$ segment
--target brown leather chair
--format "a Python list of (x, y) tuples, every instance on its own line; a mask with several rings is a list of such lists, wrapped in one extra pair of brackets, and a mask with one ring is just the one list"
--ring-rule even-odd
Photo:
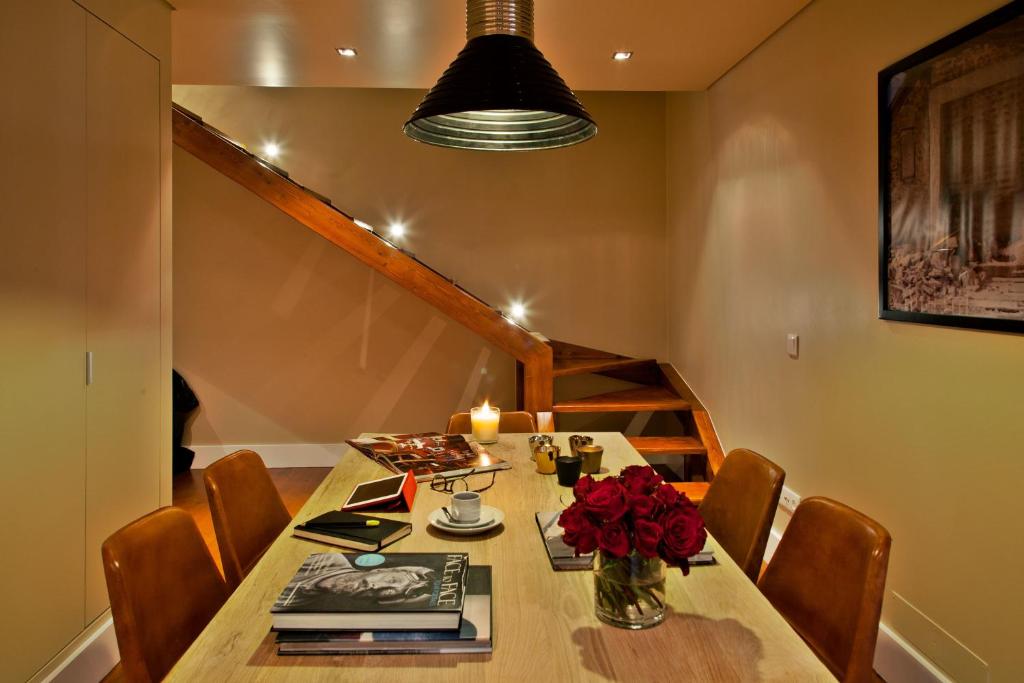
[(834, 500), (818, 497), (805, 499), (797, 508), (772, 559), (758, 584), (760, 590), (801, 636), (836, 677), (843, 681), (854, 683), (874, 681), (873, 661), (884, 590), (891, 539), (887, 530), (872, 519)]
[(785, 471), (776, 464), (751, 450), (737, 449), (730, 452), (712, 481), (699, 507), (707, 528), (723, 548), (753, 582), (757, 580), (785, 477)]
[[(534, 433), (538, 430), (532, 414), (523, 411), (501, 412), (499, 419), (499, 431), (503, 433)], [(451, 415), (446, 431), (447, 434), (468, 434), (472, 432), (470, 412), (462, 412)]]
[(123, 673), (129, 681), (144, 683), (160, 681), (203, 629), (229, 596), (229, 591), (192, 517), (180, 508), (165, 507), (136, 520), (113, 534), (103, 544), (101, 550), (107, 587)]
[(232, 589), (237, 587), (270, 545), (291, 522), (291, 517), (259, 455), (249, 450), (240, 450), (221, 459), (209, 466), (203, 475), (226, 581)]

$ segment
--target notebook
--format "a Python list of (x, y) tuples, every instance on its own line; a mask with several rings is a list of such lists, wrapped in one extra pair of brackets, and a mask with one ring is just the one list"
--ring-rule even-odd
[[(384, 518), (341, 511), (331, 511), (311, 519), (294, 527), (293, 535), (297, 537), (361, 551), (378, 551), (412, 532), (412, 524)], [(378, 526), (352, 527), (348, 525), (376, 519)]]

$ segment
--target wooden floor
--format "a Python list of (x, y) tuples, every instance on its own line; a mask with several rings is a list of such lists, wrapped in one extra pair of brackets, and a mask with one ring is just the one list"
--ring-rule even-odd
[[(193, 469), (186, 473), (176, 476), (173, 481), (173, 504), (189, 512), (195, 520), (219, 567), (220, 558), (203, 481), (203, 469)], [(294, 516), (331, 470), (328, 468), (274, 468), (268, 470), (290, 514)]]
[[(203, 481), (203, 470), (195, 469), (175, 477), (173, 481), (173, 504), (189, 512), (195, 520), (219, 568), (221, 563)], [(275, 468), (268, 470), (290, 514), (294, 516), (331, 470), (327, 468)], [(103, 679), (102, 683), (121, 683), (125, 680), (119, 664)]]

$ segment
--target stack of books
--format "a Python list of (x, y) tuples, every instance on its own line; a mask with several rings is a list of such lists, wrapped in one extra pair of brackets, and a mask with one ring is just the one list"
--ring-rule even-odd
[(309, 556), (272, 607), (272, 622), (280, 655), (427, 654), (486, 653), (492, 650), (491, 566), (470, 566), (467, 553), (379, 554), (317, 553)]
[[(539, 512), (534, 515), (539, 528), (553, 569), (557, 571), (572, 570), (587, 570), (592, 569), (594, 561), (594, 553), (577, 555), (575, 549), (564, 542), (563, 537), (564, 531), (558, 523), (561, 512)], [(715, 564), (714, 549), (709, 538), (701, 551), (689, 559), (690, 566)]]
[(592, 570), (594, 559), (594, 553), (577, 555), (574, 548), (566, 544), (562, 539), (565, 530), (557, 523), (562, 512), (537, 512), (535, 518), (541, 532), (552, 568), (557, 571), (570, 570)]
[(689, 558), (689, 563), (691, 566), (696, 565), (702, 565), (715, 564), (714, 548), (709, 537), (704, 546), (700, 552)]

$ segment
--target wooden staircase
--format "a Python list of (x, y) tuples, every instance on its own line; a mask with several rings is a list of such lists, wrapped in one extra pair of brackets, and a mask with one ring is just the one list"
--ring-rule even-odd
[(665, 412), (673, 414), (677, 418), (683, 433), (666, 435), (648, 434), (627, 436), (628, 441), (643, 455), (677, 460), (684, 481), (671, 483), (695, 501), (701, 500), (724, 457), (720, 443), (704, 407), (672, 366), (652, 359), (637, 359), (564, 342), (550, 341), (554, 353), (553, 372), (554, 378), (586, 374), (600, 375), (632, 383), (634, 387), (582, 397), (553, 402), (552, 410), (554, 414)]
[[(530, 331), (372, 229), (333, 206), (330, 199), (292, 180), (287, 172), (261, 159), (190, 111), (175, 104), (172, 115), (174, 143), (411, 292), (516, 359), (517, 408), (537, 414), (544, 426), (553, 426), (550, 414), (672, 412), (683, 426), (683, 434), (628, 436), (641, 455), (679, 457), (687, 476), (699, 480), (672, 483), (691, 498), (699, 501), (724, 458), (708, 414), (672, 366), (649, 359), (637, 359), (564, 342), (552, 341)], [(634, 384), (630, 388), (554, 403), (554, 379), (586, 374), (599, 375)]]

